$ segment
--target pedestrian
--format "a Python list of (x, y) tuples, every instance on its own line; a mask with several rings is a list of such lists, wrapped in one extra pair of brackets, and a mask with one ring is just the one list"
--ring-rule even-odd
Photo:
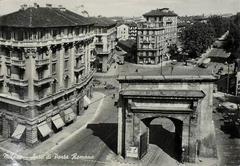
[(115, 97), (115, 92), (113, 95), (113, 100)]

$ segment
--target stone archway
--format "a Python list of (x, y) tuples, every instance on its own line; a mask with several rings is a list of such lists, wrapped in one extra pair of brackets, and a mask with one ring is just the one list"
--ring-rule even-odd
[[(177, 139), (174, 139), (175, 143), (173, 144), (178, 144), (177, 148), (178, 154), (175, 159), (179, 161), (183, 159), (190, 162), (195, 162), (196, 158), (197, 150), (198, 129), (197, 127), (198, 119), (197, 108), (198, 104), (204, 96), (204, 93), (201, 91), (186, 91), (180, 90), (176, 92), (168, 90), (135, 90), (125, 90), (120, 93), (119, 101), (118, 116), (118, 153), (124, 157), (129, 158), (135, 158), (139, 159), (143, 158), (148, 151), (149, 141), (149, 130), (142, 126), (145, 124), (145, 126), (149, 126), (151, 122), (155, 119), (159, 117), (164, 117), (172, 121), (175, 127), (175, 135)], [(184, 154), (181, 153), (182, 149), (184, 149)], [(169, 93), (171, 94), (171, 98), (169, 98)], [(176, 150), (175, 146), (173, 150)]]

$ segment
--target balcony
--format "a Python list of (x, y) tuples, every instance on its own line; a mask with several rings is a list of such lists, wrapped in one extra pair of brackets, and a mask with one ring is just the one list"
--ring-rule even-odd
[(79, 66), (75, 66), (74, 69), (75, 72), (79, 72), (85, 69), (85, 66), (83, 65), (77, 65)]
[(53, 80), (53, 78), (49, 77), (45, 77), (47, 78), (43, 78), (36, 80), (34, 80), (34, 85), (38, 87), (39, 87), (45, 84), (51, 83)]
[(36, 59), (36, 67), (40, 67), (46, 65), (47, 65), (51, 62), (50, 61), (49, 59)]
[(24, 80), (11, 78), (8, 80), (8, 83), (16, 86), (24, 87), (28, 86), (28, 80)]
[(97, 40), (99, 41), (95, 41), (95, 45), (103, 45), (103, 41), (101, 40)]
[(0, 75), (0, 82), (3, 82), (4, 80), (4, 76), (2, 75)]
[(23, 60), (11, 59), (11, 64), (15, 66), (22, 67), (22, 68), (26, 66), (25, 60)]
[(95, 56), (91, 56), (90, 58), (90, 62), (94, 62), (96, 59), (96, 57)]
[(80, 50), (75, 52), (76, 58), (78, 58), (86, 53), (85, 52), (84, 50)]
[(73, 36), (62, 36), (62, 37), (58, 39), (48, 38), (50, 39), (34, 40), (19, 41), (11, 40), (7, 40), (1, 39), (0, 41), (0, 45), (2, 45), (14, 47), (42, 47), (51, 45), (55, 45), (65, 43), (75, 42), (80, 41), (84, 41), (90, 39), (94, 37), (94, 33), (89, 33), (87, 34), (82, 34), (77, 36), (71, 37)]
[(138, 28), (141, 29), (156, 29), (163, 28), (163, 23), (161, 22), (149, 23), (151, 22), (142, 22), (138, 23)]
[(7, 56), (5, 57), (6, 61), (5, 62), (9, 64), (11, 63), (10, 59), (11, 58)]

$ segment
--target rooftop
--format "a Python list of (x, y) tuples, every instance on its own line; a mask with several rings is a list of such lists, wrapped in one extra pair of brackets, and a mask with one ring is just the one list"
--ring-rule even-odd
[(91, 20), (92, 21), (95, 23), (95, 27), (109, 27), (116, 26), (117, 23), (111, 19), (106, 17), (89, 17)]
[(48, 27), (57, 27), (76, 26), (80, 26), (94, 24), (91, 20), (87, 18), (77, 14), (64, 8), (43, 7), (35, 6), (37, 7), (33, 7), (23, 8), (17, 11), (0, 17), (0, 26), (5, 27), (20, 27), (29, 28)]
[(130, 48), (134, 47), (136, 45), (136, 41), (131, 39), (126, 39), (128, 40), (120, 40), (118, 43), (119, 46), (123, 45), (124, 46)]
[(173, 66), (173, 68), (169, 67), (165, 67), (161, 73), (161, 67), (153, 67), (155, 68), (150, 67), (150, 68), (138, 66), (139, 67), (137, 67), (131, 71), (130, 71), (125, 75), (119, 75), (118, 81), (119, 80), (120, 82), (129, 81), (139, 80), (140, 81), (156, 81), (154, 82), (163, 81), (213, 81), (217, 79), (212, 73), (212, 71), (208, 69), (205, 69), (192, 66)]
[(172, 11), (171, 11), (167, 8), (163, 8), (161, 9), (151, 10), (151, 11), (144, 14), (142, 15), (145, 16), (177, 16), (177, 14)]
[(139, 90), (133, 89), (135, 90), (124, 90), (119, 93), (125, 96), (143, 96), (156, 97), (154, 96), (161, 97), (182, 97), (186, 98), (189, 97), (202, 98), (206, 95), (201, 91), (197, 90), (148, 90)]

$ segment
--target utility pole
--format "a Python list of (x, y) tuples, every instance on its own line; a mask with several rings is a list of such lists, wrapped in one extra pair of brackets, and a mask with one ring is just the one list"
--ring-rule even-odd
[(228, 68), (227, 79), (227, 93), (229, 93), (229, 64), (230, 63), (226, 62)]

